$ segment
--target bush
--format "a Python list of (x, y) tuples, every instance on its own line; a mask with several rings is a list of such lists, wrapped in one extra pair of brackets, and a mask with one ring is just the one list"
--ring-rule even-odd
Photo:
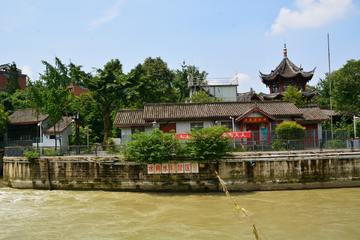
[(27, 161), (31, 162), (35, 162), (36, 159), (40, 157), (40, 154), (32, 150), (28, 150), (30, 151), (25, 151), (25, 156), (27, 160)]
[(226, 155), (228, 148), (232, 142), (232, 141), (225, 137), (223, 138), (221, 137), (224, 132), (229, 132), (230, 130), (224, 126), (220, 127), (216, 126), (206, 128), (198, 129), (191, 129), (190, 133), (190, 139), (185, 142), (185, 156), (196, 159), (199, 163), (206, 162), (210, 163), (211, 162), (218, 162), (222, 156)]
[(276, 151), (286, 151), (285, 147), (287, 146), (286, 140), (295, 140), (304, 139), (305, 137), (305, 129), (307, 129), (294, 121), (292, 122), (282, 122), (281, 124), (277, 125), (275, 129), (276, 133), (276, 141), (272, 144), (272, 148)]
[(328, 147), (326, 148), (330, 149), (334, 149), (347, 148), (346, 141), (344, 140), (328, 140), (327, 143), (328, 143)]
[(54, 151), (56, 150), (51, 148), (49, 149), (44, 149), (44, 156), (57, 156), (57, 154), (61, 152), (60, 150)]
[(133, 140), (132, 142), (128, 141), (126, 144), (127, 148), (123, 148), (124, 156), (125, 159), (149, 164), (166, 162), (171, 154), (175, 152), (179, 145), (179, 142), (175, 138), (175, 134), (167, 134), (158, 129), (156, 129), (148, 133), (145, 132), (133, 134), (131, 136)]
[(277, 139), (283, 140), (296, 139), (304, 139), (305, 137), (305, 129), (307, 129), (294, 121), (292, 122), (282, 122), (281, 124), (277, 125), (275, 129), (276, 133)]

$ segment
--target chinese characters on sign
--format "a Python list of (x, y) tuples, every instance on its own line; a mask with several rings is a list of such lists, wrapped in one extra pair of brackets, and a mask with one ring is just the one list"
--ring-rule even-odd
[[(229, 139), (242, 138), (251, 138), (251, 132), (249, 131), (245, 131), (247, 132), (226, 132), (220, 137), (227, 137), (225, 136), (229, 135), (228, 137)], [(180, 133), (176, 133), (175, 135), (176, 139), (181, 140), (187, 140), (191, 137), (190, 136), (189, 134)]]
[(265, 117), (248, 117), (250, 118), (245, 118), (243, 121), (243, 123), (258, 123), (267, 122), (267, 118)]
[(157, 174), (182, 173), (199, 173), (199, 167), (198, 163), (179, 163), (175, 164), (171, 163), (171, 164), (147, 164), (148, 174)]

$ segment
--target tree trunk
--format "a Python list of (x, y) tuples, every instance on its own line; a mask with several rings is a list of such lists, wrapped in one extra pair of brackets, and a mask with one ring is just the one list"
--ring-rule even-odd
[(109, 117), (110, 113), (108, 112), (103, 112), (104, 128), (104, 136), (103, 143), (101, 144), (106, 145), (106, 142), (109, 136), (109, 133), (111, 129), (111, 123), (109, 119)]

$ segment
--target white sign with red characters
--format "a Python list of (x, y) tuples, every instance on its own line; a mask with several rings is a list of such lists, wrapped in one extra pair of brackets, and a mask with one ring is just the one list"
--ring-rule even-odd
[(170, 173), (177, 173), (176, 168), (176, 164), (169, 164), (170, 169)]
[(169, 165), (167, 164), (162, 164), (162, 173), (165, 174), (169, 174)]
[(177, 173), (184, 173), (184, 168), (183, 163), (178, 163), (177, 166)]
[(148, 164), (148, 174), (154, 174), (155, 170), (154, 169), (154, 164)]
[(195, 163), (191, 164), (191, 172), (194, 173), (199, 173), (198, 163)]
[(199, 173), (199, 164), (197, 163), (172, 163), (170, 164), (148, 164), (147, 166), (148, 174), (174, 174), (179, 173), (177, 174), (186, 173)]
[(191, 173), (191, 164), (189, 163), (184, 163), (184, 172), (187, 173)]
[(161, 174), (162, 170), (162, 168), (161, 164), (155, 164), (155, 174)]

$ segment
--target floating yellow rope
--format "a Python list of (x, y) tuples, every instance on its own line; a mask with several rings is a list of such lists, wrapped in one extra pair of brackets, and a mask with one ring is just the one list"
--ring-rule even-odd
[[(233, 206), (234, 210), (235, 211), (239, 213), (241, 212), (247, 219), (253, 223), (253, 232), (256, 240), (261, 240), (260, 236), (259, 235), (256, 227), (255, 226), (255, 225), (250, 218), (247, 212), (244, 208), (242, 208), (236, 203), (235, 199), (232, 199), (230, 194), (226, 187), (226, 186), (225, 182), (221, 179), (217, 172), (215, 171), (216, 174), (222, 186), (223, 190), (225, 193), (227, 197), (229, 197), (230, 202), (233, 202)], [(263, 236), (267, 239), (265, 235), (259, 230)]]

